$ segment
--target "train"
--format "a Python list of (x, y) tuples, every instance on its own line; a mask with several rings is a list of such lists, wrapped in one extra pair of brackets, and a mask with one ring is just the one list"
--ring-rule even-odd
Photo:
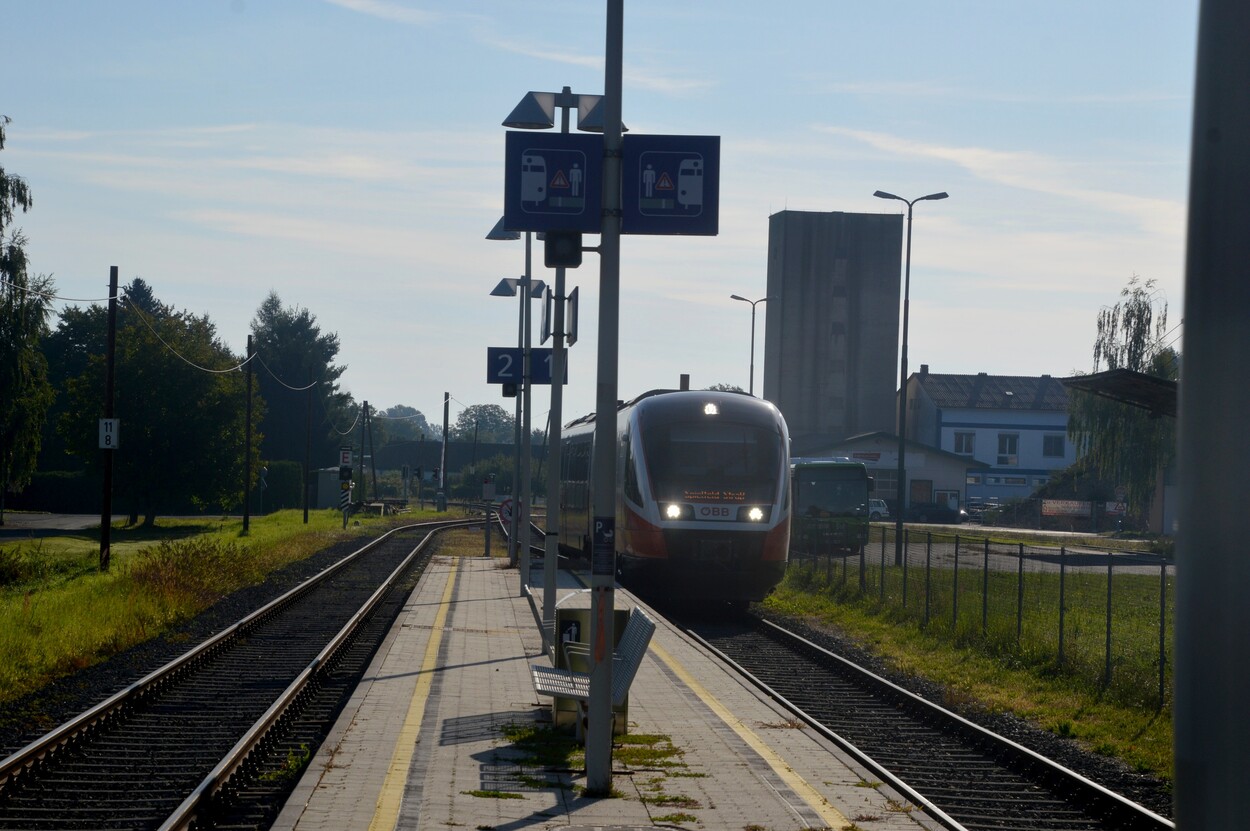
[[(653, 390), (618, 406), (616, 430), (615, 545), (617, 576), (624, 584), (652, 597), (728, 604), (739, 608), (768, 595), (784, 576), (789, 552), (791, 522), (789, 436), (783, 416), (774, 405), (742, 392)], [(558, 533), (561, 550), (573, 556), (590, 557), (593, 502), (593, 447), (595, 416), (591, 414), (568, 424), (562, 434)]]
[(871, 513), (870, 496), (874, 489), (874, 483), (864, 463), (845, 458), (808, 458), (794, 457), (791, 461), (794, 514), (794, 541), (792, 550), (797, 558), (833, 554), (843, 556), (858, 553), (867, 541)]

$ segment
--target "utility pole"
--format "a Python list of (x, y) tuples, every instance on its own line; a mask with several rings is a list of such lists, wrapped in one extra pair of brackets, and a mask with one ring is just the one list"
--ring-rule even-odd
[[(110, 270), (108, 322), (106, 353), (106, 368), (104, 414), (104, 419), (112, 419), (114, 415), (116, 327), (118, 284), (118, 267), (112, 266)], [(99, 570), (106, 573), (110, 567), (111, 549), (112, 484), (113, 478), (113, 449), (109, 449), (104, 452), (103, 469), (103, 493), (99, 558)]]
[(250, 486), (252, 431), (252, 400), (253, 378), (252, 360), (253, 356), (253, 336), (249, 333), (247, 340), (245, 419), (244, 475), (243, 490), (243, 523), (242, 534), (248, 535), (250, 527)]

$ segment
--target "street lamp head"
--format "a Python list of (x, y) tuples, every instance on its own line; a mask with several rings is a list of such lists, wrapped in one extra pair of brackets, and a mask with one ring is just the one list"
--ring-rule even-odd
[(551, 93), (530, 91), (502, 123), (505, 127), (521, 129), (549, 129), (554, 128), (555, 94)]
[[(584, 132), (593, 132), (602, 133), (604, 129), (604, 120), (605, 114), (604, 97), (595, 95), (578, 95), (578, 110), (577, 129)], [(622, 133), (628, 132), (628, 128), (623, 122), (620, 127)]]
[(879, 190), (874, 192), (873, 196), (878, 198), (898, 200), (901, 201), (906, 201), (903, 198), (893, 194)]
[(948, 194), (945, 192), (941, 192), (928, 195), (921, 197), (916, 201), (929, 200), (939, 200), (948, 198)]
[(518, 286), (521, 281), (516, 278), (503, 278), (495, 288), (490, 293), (491, 296), (495, 296), (508, 297), (516, 295)]
[(736, 294), (731, 294), (731, 299), (733, 299), (745, 302), (751, 302), (747, 298), (740, 296)]
[(505, 221), (502, 216), (485, 238), (489, 240), (515, 240), (520, 239), (520, 232), (508, 230), (504, 227)]

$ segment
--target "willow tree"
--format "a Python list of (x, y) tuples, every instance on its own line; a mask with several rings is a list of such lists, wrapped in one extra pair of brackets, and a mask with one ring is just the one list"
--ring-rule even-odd
[[(1154, 496), (1160, 473), (1175, 460), (1175, 419), (1158, 416), (1137, 407), (1074, 389), (1070, 395), (1068, 431), (1090, 473), (1123, 489), (1130, 513), (1145, 514)], [(1093, 355), (1095, 372), (1125, 369), (1169, 380), (1178, 379), (1180, 355), (1168, 344), (1167, 305), (1156, 292), (1154, 279), (1142, 281), (1136, 274), (1121, 292), (1120, 302), (1099, 312)]]
[[(47, 363), (40, 349), (40, 340), (48, 334), (49, 300), (54, 285), (48, 276), (29, 277), (24, 236), (18, 231), (9, 229), (16, 212), (28, 210), (32, 204), (29, 188), (20, 177), (8, 174), (0, 166), (0, 526), (4, 521), (4, 493), (23, 489), (33, 475), (40, 447), (43, 425), (54, 395), (47, 376)], [(4, 148), (6, 117), (0, 115), (0, 149)]]

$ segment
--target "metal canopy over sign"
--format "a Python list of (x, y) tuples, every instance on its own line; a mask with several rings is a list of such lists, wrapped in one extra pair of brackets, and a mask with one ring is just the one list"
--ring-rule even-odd
[(719, 136), (660, 136), (631, 134), (623, 138), (621, 233), (628, 234), (668, 235), (716, 235), (718, 231), (719, 171)]
[[(496, 384), (519, 384), (523, 381), (524, 351), (522, 347), (488, 347), (487, 383)], [(531, 384), (552, 384), (552, 372), (553, 350), (549, 348), (531, 348)], [(568, 367), (566, 361), (563, 384), (568, 384)]]
[(506, 133), (504, 228), (516, 231), (577, 231), (599, 234), (602, 224), (602, 169), (603, 141), (601, 136), (572, 134), (536, 134), (520, 131)]

